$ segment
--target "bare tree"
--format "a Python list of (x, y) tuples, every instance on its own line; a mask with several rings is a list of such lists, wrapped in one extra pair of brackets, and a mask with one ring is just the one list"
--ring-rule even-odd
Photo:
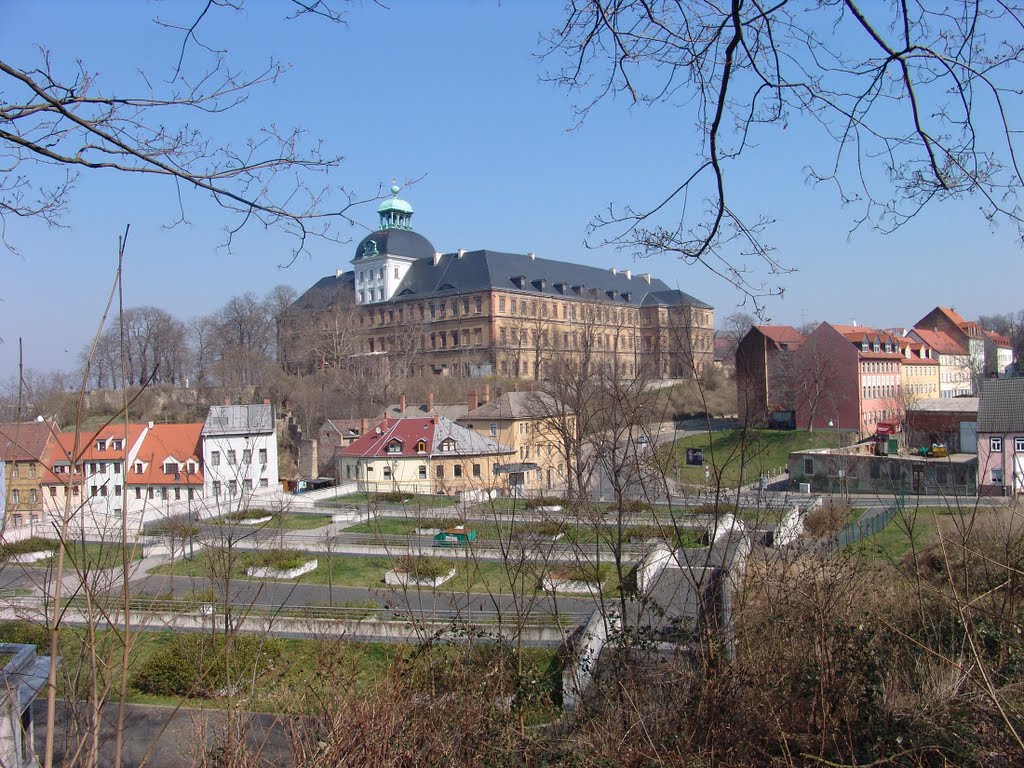
[[(296, 240), (293, 256), (303, 250), (308, 235), (330, 236), (332, 221), (349, 220), (347, 212), (355, 202), (351, 193), (328, 186), (323, 174), (340, 164), (340, 157), (326, 153), (320, 143), (297, 128), (285, 129), (272, 124), (255, 128), (251, 137), (238, 141), (217, 132), (216, 122), (211, 133), (198, 128), (193, 117), (223, 114), (241, 105), (255, 89), (271, 86), (287, 69), (273, 58), (260, 72), (245, 73), (232, 64), (225, 49), (203, 35), (213, 16), (243, 9), (244, 2), (206, 2), (189, 12), (170, 9), (155, 22), (169, 32), (170, 78), (140, 72), (139, 93), (109, 91), (98, 74), (79, 60), (66, 69), (56, 64), (44, 47), (35, 62), (0, 61), (0, 166), (5, 172), (0, 180), (0, 229), (5, 234), (8, 217), (35, 218), (57, 226), (69, 207), (78, 174), (100, 169), (130, 176), (162, 176), (179, 191), (178, 221), (187, 221), (184, 192), (191, 190), (207, 195), (234, 217), (226, 228), (228, 245), (233, 235), (249, 223), (282, 229)], [(342, 19), (339, 9), (324, 0), (284, 3), (297, 15), (312, 14), (336, 22)]]
[[(792, 125), (821, 136), (833, 151), (818, 165), (812, 157), (806, 172), (811, 182), (834, 187), (841, 202), (854, 210), (854, 228), (867, 223), (887, 233), (903, 225), (930, 203), (967, 199), (977, 202), (986, 219), (1010, 221), (1024, 236), (1024, 218), (1019, 199), (1024, 181), (1018, 162), (1020, 135), (1014, 124), (1024, 48), (1021, 11), (1016, 5), (960, 1), (871, 6), (851, 0), (820, 3), (775, 3), (654, 0), (570, 0), (563, 25), (548, 35), (550, 78), (581, 94), (577, 116), (582, 122), (599, 102), (623, 97), (634, 104), (670, 106), (695, 127), (697, 162), (670, 182), (667, 191), (650, 203), (613, 207), (593, 221), (590, 232), (592, 244), (613, 244), (642, 256), (666, 253), (701, 265), (738, 287), (761, 316), (764, 297), (782, 292), (775, 280), (787, 271), (761, 236), (769, 219), (759, 211), (745, 212), (733, 193), (743, 161), (773, 152), (765, 138)], [(760, 266), (755, 272), (733, 254), (740, 250)]]

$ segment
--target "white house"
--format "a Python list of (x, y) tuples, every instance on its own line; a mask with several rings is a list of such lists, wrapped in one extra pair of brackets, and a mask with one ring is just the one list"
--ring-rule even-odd
[(224, 511), (247, 507), (254, 493), (261, 489), (275, 489), (279, 487), (278, 452), (273, 407), (266, 401), (262, 404), (212, 406), (202, 430), (203, 474), (203, 495), (208, 508)]

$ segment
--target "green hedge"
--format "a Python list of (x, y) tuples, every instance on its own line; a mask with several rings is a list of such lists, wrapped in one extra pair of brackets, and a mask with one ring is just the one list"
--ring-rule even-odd
[[(181, 634), (175, 636), (167, 646), (153, 653), (143, 664), (135, 676), (133, 686), (141, 692), (155, 695), (212, 698), (222, 694), (228, 683), (225, 659), (226, 643), (223, 635), (212, 636), (205, 634)], [(232, 638), (230, 657), (231, 678), (235, 685), (249, 683), (267, 672), (282, 655), (281, 641), (263, 636), (236, 635)]]
[(541, 507), (558, 506), (564, 507), (567, 502), (562, 498), (558, 497), (540, 496), (542, 497), (528, 498), (525, 502), (526, 509), (536, 509)]
[(371, 500), (388, 503), (405, 503), (413, 500), (415, 495), (404, 492), (385, 492), (376, 494), (371, 497)]
[(47, 648), (49, 644), (49, 633), (45, 626), (24, 620), (0, 621), (0, 643), (28, 644), (36, 645), (37, 651)]
[(0, 558), (12, 557), (23, 554), (42, 551), (57, 551), (59, 543), (56, 541), (39, 537), (31, 537), (20, 541), (5, 543), (0, 546)]

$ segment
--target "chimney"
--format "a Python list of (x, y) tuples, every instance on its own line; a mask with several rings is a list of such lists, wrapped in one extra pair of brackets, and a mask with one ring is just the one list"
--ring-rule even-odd
[(405, 415), (407, 404), (406, 397), (405, 393), (401, 393), (399, 401), (399, 407), (400, 415), (403, 416)]
[(369, 423), (368, 419), (360, 419), (360, 435), (366, 434), (369, 428)]
[(430, 390), (427, 395), (427, 413), (434, 411), (434, 393)]
[(230, 398), (224, 398), (223, 405), (225, 406), (229, 406), (232, 404)]
[(613, 267), (610, 268), (610, 273), (614, 276), (618, 274), (618, 272), (617, 268)]
[(466, 249), (460, 248), (457, 253), (457, 257), (458, 259), (462, 259), (466, 253)]
[(467, 398), (467, 405), (468, 411), (475, 411), (479, 407), (478, 396), (477, 391), (469, 391)]
[(536, 259), (536, 257), (535, 253), (531, 251), (528, 254), (529, 259), (532, 261)]
[(149, 421), (147, 424), (148, 429), (153, 429), (154, 427), (154, 423), (153, 421)]
[(651, 274), (649, 273), (644, 273), (639, 275), (639, 277), (649, 284), (651, 283)]
[(265, 398), (264, 400), (263, 398), (263, 404), (266, 405), (270, 405), (271, 403), (271, 402), (269, 398)]
[(340, 279), (341, 278), (343, 274), (343, 270), (339, 268), (339, 269), (336, 270), (336, 279)]
[(622, 271), (627, 280), (631, 280), (631, 270), (626, 270)]
[(433, 256), (433, 265), (436, 266), (438, 265), (440, 261), (443, 254), (440, 252), (435, 252)]
[(485, 403), (490, 402), (490, 384), (484, 384), (483, 391), (483, 402)]

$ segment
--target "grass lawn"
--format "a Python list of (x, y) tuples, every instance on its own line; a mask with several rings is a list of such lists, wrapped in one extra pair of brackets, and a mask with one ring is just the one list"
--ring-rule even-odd
[[(254, 529), (307, 530), (321, 528), (331, 523), (331, 516), (327, 514), (319, 514), (292, 512), (280, 513), (268, 513), (266, 515), (272, 517), (270, 521), (261, 524), (248, 526)], [(221, 525), (245, 525), (237, 520), (231, 519), (231, 515), (226, 515), (204, 521), (204, 524)]]
[(753, 484), (762, 473), (774, 472), (788, 464), (789, 453), (800, 450), (836, 447), (836, 433), (830, 430), (813, 432), (774, 430), (726, 430), (687, 436), (658, 450), (658, 463), (664, 466), (680, 465), (678, 476), (684, 484), (709, 485), (703, 467), (687, 466), (685, 460), (686, 448), (703, 448), (705, 463), (711, 467), (710, 485), (715, 485), (717, 480), (723, 487), (734, 487), (740, 484), (741, 464), (744, 484)]
[[(528, 562), (519, 569), (514, 561), (507, 570), (502, 562), (474, 560), (468, 552), (465, 556), (454, 556), (443, 558), (456, 568), (456, 576), (435, 590), (425, 587), (419, 589), (446, 593), (509, 594), (514, 580), (518, 589), (531, 594), (536, 592), (543, 576), (544, 564)], [(334, 586), (349, 586), (371, 588), (384, 588), (384, 574), (395, 567), (397, 557), (336, 555), (332, 559), (331, 580)], [(162, 565), (152, 570), (152, 574), (169, 574), (209, 579), (212, 572), (208, 551), (196, 555), (193, 560), (182, 560)], [(329, 584), (326, 555), (316, 556), (319, 568), (293, 581), (298, 583), (324, 585)], [(248, 567), (258, 563), (258, 552), (240, 552), (232, 570), (234, 579), (244, 580), (249, 579), (245, 572)], [(613, 576), (605, 585), (605, 594), (614, 594), (619, 580)]]
[(398, 502), (384, 500), (377, 494), (367, 494), (359, 492), (318, 501), (315, 505), (331, 507), (371, 506), (376, 505), (381, 507), (415, 509), (435, 509), (455, 506), (456, 502), (451, 498), (443, 496), (415, 495), (410, 501)]
[[(82, 542), (69, 542), (66, 547), (65, 564), (65, 571), (69, 573), (78, 568), (88, 568), (89, 570), (117, 568), (123, 563), (121, 545), (117, 542), (101, 543), (87, 543), (83, 546)], [(24, 565), (24, 567), (42, 567), (47, 568), (56, 567), (56, 556)], [(129, 546), (129, 559), (133, 561), (141, 560), (142, 555), (142, 548)]]

